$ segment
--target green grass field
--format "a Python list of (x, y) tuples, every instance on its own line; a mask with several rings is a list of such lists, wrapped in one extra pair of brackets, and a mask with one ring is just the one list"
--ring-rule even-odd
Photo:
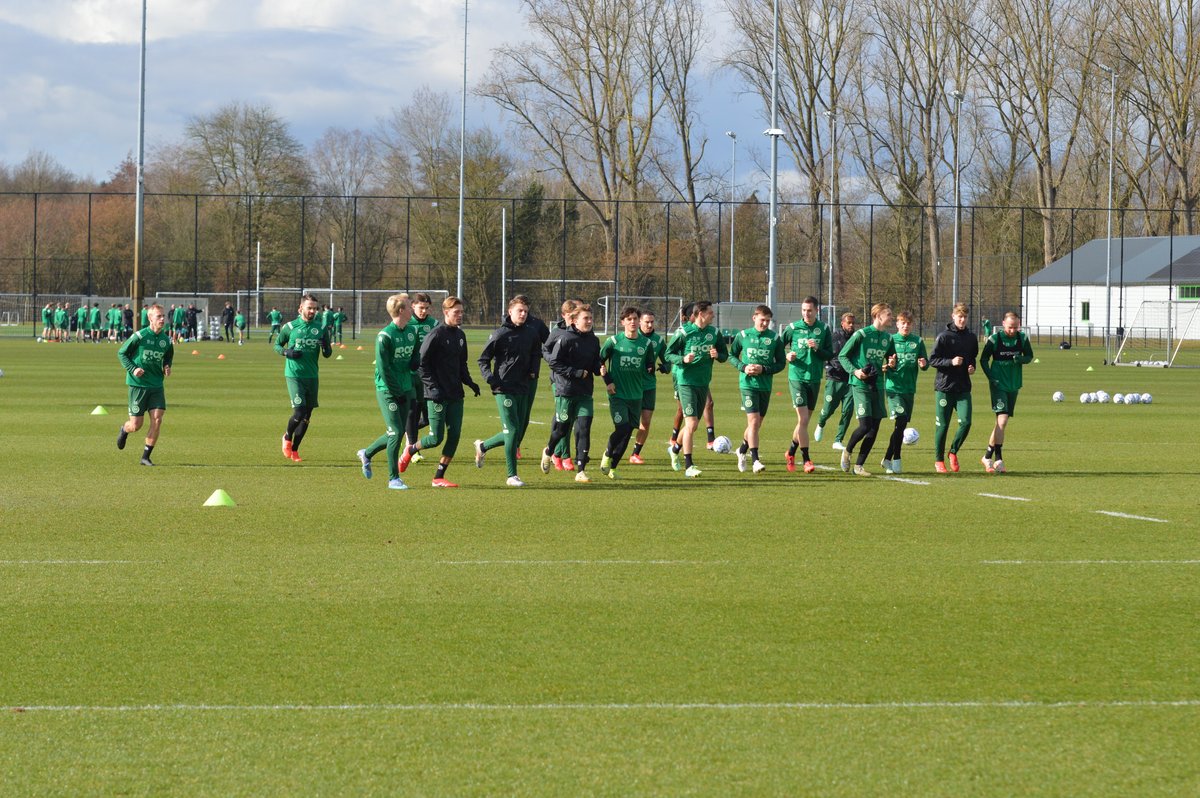
[[(922, 376), (915, 424), (924, 437), (904, 455), (906, 482), (849, 477), (836, 470), (787, 475), (781, 461), (794, 416), (785, 395), (775, 399), (763, 435), (771, 469), (758, 476), (737, 473), (733, 456), (698, 455), (704, 476), (688, 482), (666, 465), (669, 389), (665, 376), (646, 466), (622, 466), (623, 481), (575, 485), (565, 473), (540, 474), (532, 455), (550, 427), (531, 426), (521, 490), (506, 489), (501, 451), (476, 471), (469, 442), (498, 427), (493, 400), (469, 398), (463, 447), (451, 472), (459, 491), (430, 489), (431, 460), (411, 467), (408, 492), (388, 491), (381, 455), (374, 480), (363, 480), (353, 453), (382, 431), (373, 393), (370, 343), (322, 365), (321, 400), (298, 466), (278, 453), (288, 407), (280, 361), (259, 337), (249, 346), (180, 346), (155, 470), (138, 466), (141, 436), (115, 450), (126, 394), (113, 346), (0, 341), (3, 473), (0, 489), (0, 770), (5, 795), (977, 795), (1194, 795), (1200, 792), (1200, 566), (1195, 457), (1200, 371), (1102, 368), (1098, 352), (1039, 350), (1006, 442), (1007, 476), (985, 476), (978, 464), (992, 419), (982, 398), (959, 475), (932, 474), (932, 373)], [(717, 371), (717, 432), (740, 437), (735, 373)], [(1151, 406), (1079, 405), (1080, 391), (1151, 391)], [(592, 443), (597, 459), (612, 425), (602, 409)], [(201, 506), (220, 487), (238, 503), (234, 509)], [(827, 441), (812, 448), (818, 464), (837, 465)], [(549, 390), (543, 386), (533, 418), (549, 420)]]

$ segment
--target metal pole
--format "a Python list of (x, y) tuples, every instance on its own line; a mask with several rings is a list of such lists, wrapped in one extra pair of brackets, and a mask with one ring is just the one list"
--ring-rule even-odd
[(728, 302), (734, 302), (735, 248), (736, 185), (736, 166), (737, 134), (732, 131), (726, 131), (725, 135), (730, 137), (732, 146), (731, 163), (730, 192), (731, 213), (730, 224), (730, 242), (729, 281)]
[(256, 242), (256, 273), (255, 296), (255, 327), (258, 327), (261, 317), (261, 240)]
[(330, 297), (329, 304), (331, 309), (333, 309), (335, 305), (334, 294), (334, 282), (335, 260), (335, 243), (331, 241), (330, 252), (330, 282), (329, 293)]
[(773, 308), (776, 303), (777, 235), (778, 211), (778, 141), (783, 132), (778, 126), (778, 76), (779, 0), (773, 0), (773, 42), (771, 88), (771, 126), (765, 133), (771, 139), (769, 221), (769, 249), (768, 280), (766, 304)]
[(470, 0), (464, 0), (463, 72), (460, 132), (460, 163), (457, 242), (457, 272), (456, 295), (461, 298), (463, 293), (463, 277), (464, 273), (463, 258), (464, 223), (465, 181), (465, 146), (466, 124), (467, 82), (468, 7)]
[(959, 268), (960, 246), (960, 221), (961, 209), (960, 181), (959, 131), (960, 123), (961, 105), (964, 95), (960, 90), (954, 90), (950, 95), (955, 101), (954, 123), (953, 168), (953, 182), (954, 204), (953, 234), (952, 277), (952, 305), (959, 301)]
[(830, 168), (829, 187), (830, 209), (830, 223), (828, 253), (828, 286), (829, 324), (832, 329), (835, 325), (836, 310), (834, 303), (834, 285), (835, 233), (837, 209), (834, 198), (837, 166), (836, 159), (836, 115), (832, 110), (828, 110), (823, 113), (829, 121), (830, 135)]
[(131, 299), (134, 315), (133, 329), (138, 330), (140, 321), (140, 307), (142, 300), (142, 292), (140, 284), (143, 253), (144, 219), (144, 152), (145, 106), (146, 41), (147, 19), (147, 0), (142, 0), (142, 7), (138, 123), (136, 177), (135, 215), (135, 232)]
[(1109, 329), (1111, 325), (1111, 270), (1112, 248), (1112, 215), (1114, 180), (1115, 113), (1115, 81), (1118, 73), (1112, 68), (1101, 64), (1099, 67), (1110, 74), (1110, 123), (1109, 138), (1110, 150), (1109, 154), (1107, 220), (1106, 263), (1106, 311), (1104, 335), (1105, 349), (1105, 364), (1111, 363), (1110, 338)]
[(507, 272), (506, 268), (507, 262), (507, 249), (506, 208), (502, 204), (501, 209), (501, 310), (503, 316), (507, 311), (507, 301), (506, 288)]

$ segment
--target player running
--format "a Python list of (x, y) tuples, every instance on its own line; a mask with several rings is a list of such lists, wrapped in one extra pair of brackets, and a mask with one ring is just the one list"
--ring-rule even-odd
[[(669, 342), (664, 357), (676, 370), (677, 390), (683, 414), (683, 424), (675, 445), (668, 448), (673, 470), (685, 469), (685, 477), (696, 478), (703, 472), (693, 463), (693, 446), (694, 436), (709, 396), (713, 362), (724, 362), (729, 358), (724, 340), (711, 325), (715, 314), (710, 301), (699, 301), (694, 304), (692, 320), (682, 325)], [(684, 455), (682, 465), (679, 456)]]
[(920, 336), (911, 333), (912, 313), (902, 310), (897, 316), (897, 331), (892, 337), (896, 353), (896, 367), (888, 371), (886, 381), (886, 397), (889, 416), (896, 423), (881, 464), (885, 473), (900, 474), (902, 470), (901, 459), (904, 431), (911, 420), (919, 370), (926, 370), (929, 364), (925, 345)]
[[(547, 338), (543, 341), (542, 358), (548, 362), (550, 352), (559, 336), (565, 333), (570, 326), (572, 316), (577, 308), (584, 304), (582, 299), (569, 298), (562, 303), (560, 310), (560, 320), (555, 326), (549, 330)], [(569, 436), (564, 435), (552, 453), (552, 464), (556, 470), (574, 471), (575, 465), (570, 456)], [(551, 381), (554, 392), (555, 400), (559, 397), (559, 386), (552, 377)], [(551, 418), (552, 427), (556, 418)]]
[(283, 315), (276, 307), (272, 307), (271, 311), (267, 315), (268, 321), (270, 325), (270, 329), (268, 339), (269, 344), (273, 343), (275, 337), (280, 333), (283, 321)]
[(787, 355), (789, 389), (797, 416), (797, 421), (786, 457), (786, 470), (794, 473), (796, 449), (800, 449), (804, 473), (812, 473), (816, 468), (810, 456), (808, 429), (812, 412), (820, 395), (822, 367), (835, 358), (829, 326), (818, 319), (818, 299), (808, 295), (801, 305), (801, 318), (782, 329), (781, 338)]
[(841, 456), (841, 469), (849, 473), (855, 447), (861, 445), (852, 472), (859, 476), (871, 476), (864, 466), (877, 435), (880, 424), (885, 415), (885, 388), (883, 375), (895, 365), (895, 348), (892, 336), (885, 330), (892, 323), (892, 312), (888, 303), (877, 303), (871, 308), (872, 324), (855, 332), (839, 353), (840, 364), (850, 376), (851, 395), (859, 425), (853, 432)]
[(1002, 452), (1007, 424), (1014, 412), (1018, 393), (1023, 383), (1022, 373), (1024, 365), (1033, 361), (1033, 352), (1029, 338), (1020, 330), (1021, 318), (1011, 310), (1004, 315), (1000, 328), (995, 330), (986, 339), (979, 361), (981, 368), (989, 380), (991, 404), (996, 417), (995, 425), (989, 439), (989, 444), (981, 461), (986, 473), (1006, 473)]
[[(421, 380), (414, 381), (413, 391), (409, 405), (409, 414), (405, 424), (405, 445), (420, 441), (420, 430), (429, 425), (427, 400)], [(415, 335), (418, 352), (426, 336), (438, 323), (437, 319), (429, 315), (431, 299), (427, 293), (417, 292), (411, 296), (412, 314), (409, 324)], [(418, 453), (413, 456), (413, 462), (421, 462), (424, 458)]]
[(408, 415), (408, 405), (412, 393), (413, 371), (416, 349), (415, 335), (408, 325), (411, 313), (408, 294), (400, 293), (389, 296), (385, 306), (392, 321), (376, 335), (375, 358), (375, 384), (377, 401), (385, 423), (385, 433), (367, 447), (356, 452), (365, 478), (372, 479), (371, 458), (385, 448), (389, 471), (388, 489), (405, 490), (407, 486), (400, 476), (399, 463), (401, 444), (401, 431)]
[[(641, 403), (642, 410), (633, 452), (628, 460), (630, 464), (644, 464), (641, 452), (648, 437), (656, 403), (657, 376), (653, 370), (643, 375), (643, 391)], [(639, 320), (639, 330), (653, 348), (658, 372), (666, 374), (671, 372), (671, 366), (664, 361), (665, 343), (655, 329), (656, 315), (651, 311), (644, 311)]]
[(506, 484), (511, 487), (522, 487), (526, 484), (518, 477), (517, 455), (529, 418), (529, 409), (537, 365), (541, 360), (541, 341), (538, 328), (530, 324), (527, 300), (522, 294), (510, 300), (503, 324), (491, 334), (478, 359), (481, 375), (494, 394), (502, 430), (488, 439), (475, 441), (475, 465), (482, 468), (487, 450), (503, 446), (507, 470)]
[(416, 442), (406, 446), (398, 467), (403, 474), (417, 451), (442, 445), (442, 451), (438, 466), (431, 484), (440, 488), (457, 488), (457, 484), (446, 480), (445, 475), (457, 449), (461, 434), (464, 400), (463, 384), (469, 386), (477, 398), (480, 394), (480, 388), (470, 376), (467, 366), (466, 336), (461, 329), (464, 312), (463, 301), (457, 297), (451, 296), (442, 301), (444, 324), (440, 324), (426, 335), (419, 349), (419, 368), (430, 425), (430, 433)]
[[(971, 374), (975, 372), (975, 361), (978, 354), (978, 338), (967, 326), (968, 310), (964, 302), (953, 306), (951, 321), (937, 338), (929, 358), (929, 364), (938, 371), (935, 381), (935, 469), (936, 473), (959, 472), (959, 464), (957, 455), (970, 431), (972, 420)], [(958, 430), (947, 454), (945, 446), (951, 413), (958, 414)]]
[(574, 469), (576, 482), (586, 483), (591, 481), (585, 470), (589, 461), (590, 435), (594, 412), (593, 392), (595, 375), (600, 373), (600, 342), (592, 329), (593, 317), (590, 305), (581, 302), (568, 316), (569, 325), (556, 336), (552, 335), (543, 349), (555, 389), (555, 418), (547, 446), (542, 453), (540, 465), (544, 474), (549, 472), (558, 443), (574, 429), (575, 445)]
[(601, 471), (614, 481), (618, 478), (617, 471), (635, 429), (642, 416), (642, 399), (645, 392), (643, 378), (654, 373), (655, 349), (649, 340), (640, 333), (640, 311), (634, 307), (626, 307), (621, 313), (622, 332), (607, 339), (600, 348), (600, 360), (604, 367), (603, 373), (609, 398), (610, 415), (614, 425), (614, 430), (607, 443), (601, 463)]
[(174, 350), (169, 333), (164, 330), (165, 314), (160, 304), (150, 305), (148, 316), (149, 325), (131, 336), (118, 350), (118, 359), (126, 372), (126, 383), (129, 388), (129, 420), (120, 427), (116, 447), (123, 451), (129, 434), (141, 429), (145, 412), (150, 412), (150, 422), (140, 463), (144, 466), (155, 466), (150, 457), (159, 435), (166, 406), (163, 378), (170, 376)]
[(297, 318), (283, 326), (274, 345), (275, 352), (286, 358), (284, 373), (293, 412), (282, 438), (282, 450), (285, 457), (295, 462), (303, 462), (298, 451), (309, 426), (313, 410), (318, 407), (319, 371), (319, 355), (328, 358), (332, 353), (327, 331), (316, 318), (318, 303), (310, 293), (301, 296)]
[(729, 350), (729, 361), (738, 371), (742, 406), (748, 420), (742, 442), (737, 451), (737, 468), (745, 473), (749, 459), (754, 474), (765, 471), (766, 466), (761, 462), (759, 433), (769, 405), (773, 383), (773, 375), (783, 370), (787, 364), (783, 341), (770, 327), (773, 316), (772, 310), (767, 305), (757, 305), (752, 316), (752, 326), (735, 335)]

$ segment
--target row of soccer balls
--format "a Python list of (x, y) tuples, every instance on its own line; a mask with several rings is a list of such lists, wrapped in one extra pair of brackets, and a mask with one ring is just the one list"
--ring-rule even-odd
[[(1082, 393), (1079, 398), (1081, 404), (1102, 403), (1107, 403), (1131, 405), (1136, 404), (1150, 404), (1154, 400), (1150, 393), (1132, 393), (1124, 394), (1118, 393), (1111, 395), (1104, 391)], [(1062, 392), (1055, 392), (1052, 399), (1056, 402), (1062, 402), (1066, 399)]]
[[(713, 451), (718, 454), (730, 454), (733, 450), (733, 445), (731, 439), (723, 435), (715, 438), (713, 442)], [(917, 443), (920, 438), (919, 432), (914, 427), (907, 427), (903, 434), (903, 443), (907, 445), (912, 445)]]

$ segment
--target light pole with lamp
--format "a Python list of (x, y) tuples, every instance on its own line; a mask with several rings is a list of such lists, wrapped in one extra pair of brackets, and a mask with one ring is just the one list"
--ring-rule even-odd
[(953, 232), (952, 277), (952, 305), (958, 302), (959, 290), (960, 219), (961, 215), (959, 135), (961, 107), (964, 96), (963, 92), (957, 89), (949, 93), (951, 97), (955, 101), (953, 142), (953, 183), (954, 205)]
[(763, 133), (771, 138), (771, 159), (769, 218), (769, 247), (768, 280), (766, 304), (773, 309), (776, 303), (777, 234), (778, 196), (778, 144), (783, 132), (778, 125), (778, 76), (779, 0), (773, 0), (773, 43), (771, 89), (771, 126)]
[(732, 145), (730, 191), (731, 214), (730, 223), (730, 268), (728, 301), (732, 303), (734, 299), (735, 253), (735, 227), (736, 205), (736, 166), (737, 134), (732, 131), (726, 131), (725, 135), (731, 139)]
[(829, 310), (829, 325), (833, 329), (836, 315), (834, 296), (835, 233), (837, 215), (838, 211), (835, 198), (835, 190), (837, 167), (836, 113), (831, 110), (827, 110), (822, 113), (828, 119), (830, 132), (830, 158), (831, 162), (829, 176), (830, 222), (828, 253), (828, 282), (827, 295)]
[(1111, 312), (1111, 268), (1112, 246), (1112, 219), (1114, 168), (1115, 134), (1115, 82), (1118, 74), (1114, 68), (1099, 63), (1100, 68), (1110, 75), (1110, 110), (1108, 190), (1107, 215), (1106, 278), (1106, 300), (1105, 305), (1106, 311), (1104, 335), (1105, 347), (1105, 364), (1111, 363), (1110, 340)]
[(457, 271), (456, 294), (461, 300), (463, 294), (464, 272), (463, 246), (464, 242), (465, 167), (465, 147), (467, 91), (468, 13), (469, 0), (464, 0), (463, 75), (460, 129), (460, 159), (458, 203), (457, 256)]

